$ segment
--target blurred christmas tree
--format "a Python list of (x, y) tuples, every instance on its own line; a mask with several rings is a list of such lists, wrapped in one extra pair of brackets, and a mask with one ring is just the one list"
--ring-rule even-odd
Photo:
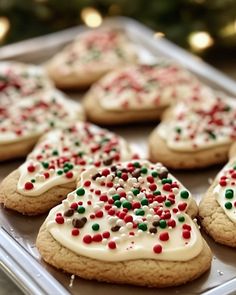
[(92, 13), (95, 20), (95, 24), (99, 24), (104, 17), (118, 15), (125, 15), (136, 19), (142, 22), (158, 32), (164, 34), (167, 38), (184, 47), (189, 48), (200, 53), (204, 51), (215, 50), (233, 50), (236, 46), (236, 0), (138, 0), (134, 1), (120, 0), (66, 0), (0, 0), (0, 44), (9, 43), (36, 36), (45, 34), (82, 23), (87, 22)]

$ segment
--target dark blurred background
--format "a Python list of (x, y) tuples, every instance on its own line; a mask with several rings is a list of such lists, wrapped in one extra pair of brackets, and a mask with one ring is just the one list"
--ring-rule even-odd
[(134, 18), (155, 30), (160, 36), (164, 36), (183, 47), (199, 55), (211, 63), (236, 77), (236, 0), (129, 0), (59, 0), (0, 0), (0, 46), (10, 43), (60, 30), (80, 24), (84, 23), (91, 27), (95, 27), (99, 25), (105, 17), (122, 15)]

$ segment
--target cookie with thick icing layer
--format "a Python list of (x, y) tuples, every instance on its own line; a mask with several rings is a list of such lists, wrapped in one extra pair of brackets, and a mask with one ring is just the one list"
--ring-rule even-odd
[(206, 86), (201, 86), (196, 92), (194, 96), (190, 97), (167, 110), (160, 125), (151, 133), (149, 140), (150, 161), (160, 161), (168, 167), (178, 169), (189, 169), (205, 167), (212, 165), (226, 162), (228, 158), (228, 152), (231, 145), (236, 137), (236, 125), (235, 121), (236, 111), (236, 106), (235, 99), (229, 98), (222, 94), (218, 94)]
[(34, 65), (21, 63), (11, 61), (13, 62), (0, 62), (0, 107), (5, 106), (33, 95), (37, 95), (49, 89), (53, 86), (51, 82), (44, 71), (42, 67)]
[(81, 106), (77, 103), (69, 99), (62, 93), (57, 90), (49, 89), (48, 90), (36, 95), (30, 96), (21, 100), (16, 100), (11, 104), (2, 105), (0, 112), (0, 160), (5, 160), (24, 156), (28, 154), (41, 135), (53, 128), (59, 128), (65, 126), (69, 123), (84, 119), (84, 114)]
[(137, 56), (133, 46), (124, 32), (114, 29), (95, 29), (97, 30), (88, 31), (80, 35), (70, 44), (52, 58), (46, 65), (47, 71), (50, 77), (55, 83), (57, 87), (65, 89), (88, 87), (108, 72), (116, 68), (127, 64), (136, 62)]
[(178, 65), (163, 59), (156, 64), (140, 64), (127, 66), (109, 73), (95, 84), (92, 87), (85, 96), (84, 105), (87, 115), (90, 121), (97, 123), (109, 125), (114, 124), (121, 124), (133, 122), (152, 121), (159, 119), (166, 108), (180, 99), (193, 94), (196, 87), (199, 83), (195, 77), (186, 70), (182, 68)]
[(50, 132), (43, 136), (33, 150), (28, 156), (24, 164), (5, 178), (1, 184), (0, 195), (0, 201), (6, 207), (27, 215), (35, 215), (43, 213), (47, 211), (59, 203), (66, 197), (66, 195), (76, 187), (76, 180), (84, 169), (90, 166), (109, 166), (116, 162), (130, 159), (132, 155), (131, 151), (124, 139), (109, 131), (87, 123), (79, 122), (78, 123), (70, 125), (62, 129), (57, 129)]
[(142, 160), (117, 164), (107, 168), (91, 168), (84, 171), (80, 178), (75, 191), (68, 194), (67, 199), (60, 205), (52, 209), (40, 230), (36, 243), (38, 249), (44, 260), (55, 267), (84, 278), (115, 283), (122, 283), (154, 287), (165, 287), (183, 284), (198, 277), (210, 267), (212, 256), (209, 248), (201, 236), (196, 223), (192, 219), (197, 213), (197, 205), (187, 189), (168, 172), (166, 168), (159, 163), (155, 164)]
[(202, 226), (205, 230), (216, 242), (232, 247), (236, 247), (236, 161), (235, 144), (232, 150), (231, 148), (231, 158), (227, 164), (223, 168), (216, 177), (216, 178), (208, 190), (200, 203), (199, 208), (199, 214)]

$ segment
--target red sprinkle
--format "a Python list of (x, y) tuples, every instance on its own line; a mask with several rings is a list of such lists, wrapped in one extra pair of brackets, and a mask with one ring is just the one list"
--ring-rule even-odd
[(95, 214), (96, 217), (101, 218), (103, 217), (103, 211), (97, 211)]
[(71, 178), (73, 178), (73, 172), (70, 171), (66, 173), (66, 177), (70, 179)]
[(78, 204), (74, 202), (74, 203), (71, 204), (70, 207), (71, 208), (75, 210), (78, 208)]
[(63, 224), (64, 222), (64, 218), (61, 216), (56, 216), (55, 221), (59, 224)]
[(83, 242), (87, 244), (90, 244), (92, 241), (92, 237), (89, 235), (85, 235), (83, 238)]
[(163, 186), (163, 190), (167, 191), (171, 191), (171, 184), (167, 183), (166, 182)]
[(102, 236), (103, 238), (108, 239), (110, 236), (110, 232), (107, 231), (103, 233)]
[(160, 244), (156, 244), (153, 248), (154, 253), (159, 254), (162, 252), (162, 246)]
[(191, 231), (191, 226), (187, 224), (185, 224), (181, 227), (185, 230)]
[(162, 241), (168, 241), (169, 240), (169, 236), (168, 232), (164, 232), (159, 235), (159, 239)]
[(181, 203), (178, 205), (178, 209), (181, 211), (184, 211), (186, 209), (187, 205), (187, 203)]
[(31, 173), (35, 171), (35, 167), (32, 165), (31, 165), (27, 167), (28, 172), (32, 172)]
[(191, 236), (191, 232), (188, 230), (183, 230), (182, 235), (183, 238), (185, 239), (189, 239)]
[(88, 180), (84, 182), (84, 186), (87, 187), (89, 187), (91, 185), (91, 181)]
[(30, 190), (34, 188), (34, 187), (33, 183), (29, 182), (26, 182), (24, 186), (24, 187), (26, 190)]
[(100, 234), (95, 234), (92, 239), (94, 242), (101, 242), (102, 240), (102, 235)]
[(109, 169), (105, 169), (102, 171), (102, 175), (105, 176), (109, 175), (110, 173)]
[(79, 229), (75, 228), (73, 228), (71, 232), (72, 235), (74, 236), (78, 236), (80, 232), (79, 233)]
[(110, 241), (108, 244), (108, 247), (111, 249), (116, 249), (116, 243), (114, 241)]

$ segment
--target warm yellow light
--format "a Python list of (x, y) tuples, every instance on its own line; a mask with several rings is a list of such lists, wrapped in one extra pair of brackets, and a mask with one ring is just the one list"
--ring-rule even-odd
[(189, 39), (189, 43), (192, 48), (192, 49), (197, 50), (203, 50), (213, 45), (214, 41), (213, 39), (208, 32), (201, 31), (199, 32), (194, 32), (190, 34)]
[(154, 35), (155, 38), (160, 38), (165, 36), (166, 35), (162, 32), (158, 32), (154, 33)]
[(102, 21), (102, 17), (100, 13), (95, 8), (91, 7), (87, 7), (83, 9), (82, 8), (81, 14), (81, 18), (87, 26), (92, 27), (97, 27), (101, 25)]
[(10, 23), (8, 19), (9, 18), (4, 17), (0, 17), (0, 41), (3, 40), (7, 33), (10, 27)]
[(228, 24), (220, 30), (220, 32), (221, 36), (226, 37), (230, 37), (236, 34), (236, 19), (235, 21)]

